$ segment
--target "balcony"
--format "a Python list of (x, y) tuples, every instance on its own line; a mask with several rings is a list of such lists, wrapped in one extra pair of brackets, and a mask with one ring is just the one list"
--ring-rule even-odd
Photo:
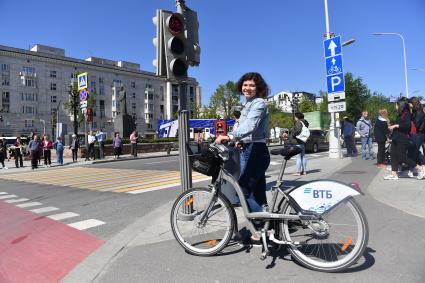
[(36, 78), (37, 76), (37, 74), (35, 73), (33, 73), (22, 71), (18, 73), (20, 74), (19, 75), (20, 77), (29, 78)]

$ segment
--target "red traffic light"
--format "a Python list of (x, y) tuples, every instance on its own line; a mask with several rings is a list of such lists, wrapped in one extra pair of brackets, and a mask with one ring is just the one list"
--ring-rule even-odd
[(216, 120), (215, 122), (214, 120), (214, 124), (215, 132), (216, 136), (225, 135), (227, 135), (227, 125), (225, 120)]
[(167, 25), (169, 32), (173, 35), (178, 35), (183, 32), (184, 28), (184, 20), (181, 14), (175, 13), (174, 12), (167, 20)]
[(92, 108), (87, 108), (87, 120), (88, 122), (92, 122), (93, 114)]

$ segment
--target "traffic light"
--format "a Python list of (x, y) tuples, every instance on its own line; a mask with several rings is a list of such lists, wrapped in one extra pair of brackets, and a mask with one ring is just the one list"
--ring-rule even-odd
[(189, 66), (198, 66), (200, 62), (200, 52), (198, 32), (198, 25), (197, 13), (184, 6), (179, 6), (177, 13), (163, 10), (157, 10), (157, 15), (153, 18), (153, 22), (156, 26), (156, 38), (153, 39), (154, 46), (156, 47), (156, 59), (152, 62), (156, 69), (156, 75), (161, 76), (165, 76), (169, 79), (174, 80), (180, 80), (187, 77), (187, 71)]
[(214, 122), (215, 133), (216, 137), (217, 137), (221, 135), (227, 135), (227, 127), (226, 120), (217, 120), (215, 121)]
[(87, 108), (87, 122), (92, 122), (93, 116), (93, 112), (92, 108)]

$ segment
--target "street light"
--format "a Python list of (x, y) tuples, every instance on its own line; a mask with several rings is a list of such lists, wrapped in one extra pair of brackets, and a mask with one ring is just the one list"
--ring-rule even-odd
[(406, 55), (405, 43), (404, 39), (402, 35), (398, 33), (373, 33), (373, 35), (378, 35), (376, 36), (383, 35), (394, 35), (400, 37), (402, 41), (403, 46), (404, 64), (405, 82), (405, 91), (407, 99), (409, 97), (408, 86), (407, 70), (407, 66)]
[(355, 42), (355, 39), (350, 39), (346, 41), (341, 44), (342, 46), (343, 47), (351, 44)]

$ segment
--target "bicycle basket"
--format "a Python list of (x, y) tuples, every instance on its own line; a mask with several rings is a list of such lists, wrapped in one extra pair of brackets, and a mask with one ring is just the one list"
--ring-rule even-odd
[(217, 157), (208, 149), (203, 149), (202, 151), (201, 149), (201, 154), (193, 156), (193, 158), (191, 164), (193, 170), (202, 174), (209, 176), (216, 176), (220, 168), (220, 165), (222, 161), (219, 157)]

